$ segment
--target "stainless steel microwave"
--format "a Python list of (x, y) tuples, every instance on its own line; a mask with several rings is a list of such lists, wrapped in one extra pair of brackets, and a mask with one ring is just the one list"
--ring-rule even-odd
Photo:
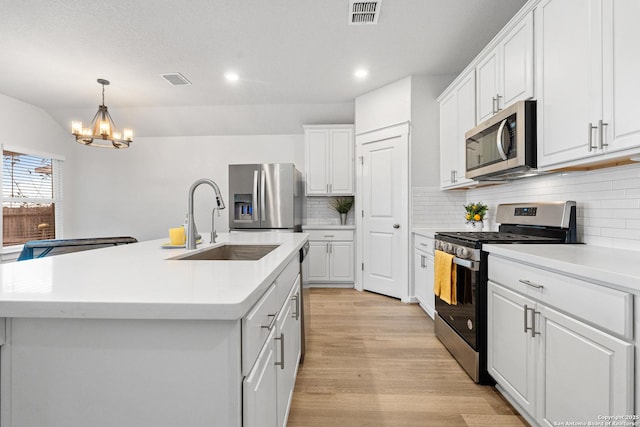
[(536, 166), (536, 101), (519, 101), (498, 113), (469, 131), (465, 133), (466, 147), (466, 178), (482, 181), (512, 179), (531, 172)]

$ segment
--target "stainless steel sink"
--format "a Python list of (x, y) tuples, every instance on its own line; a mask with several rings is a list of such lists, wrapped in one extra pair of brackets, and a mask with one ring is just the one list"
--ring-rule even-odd
[(171, 259), (178, 260), (245, 260), (252, 261), (259, 260), (279, 246), (280, 245), (258, 245), (236, 244), (226, 244), (221, 246), (216, 247), (191, 254), (181, 256)]

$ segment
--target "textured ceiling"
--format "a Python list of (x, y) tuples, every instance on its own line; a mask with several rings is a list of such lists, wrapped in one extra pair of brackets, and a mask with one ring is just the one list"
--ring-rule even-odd
[[(383, 0), (379, 24), (374, 26), (347, 26), (348, 0), (28, 0), (0, 0), (0, 93), (37, 105), (50, 112), (79, 109), (94, 110), (99, 102), (100, 86), (94, 81), (99, 77), (109, 79), (111, 84), (106, 91), (106, 103), (110, 108), (171, 107), (272, 104), (342, 104), (352, 102), (356, 96), (411, 74), (457, 74), (524, 4), (524, 0)], [(178, 71), (193, 82), (193, 86), (173, 87), (158, 75)], [(359, 66), (369, 68), (370, 74), (365, 81), (356, 81), (351, 73)], [(234, 85), (227, 84), (222, 75), (228, 70), (235, 70), (242, 79)]]

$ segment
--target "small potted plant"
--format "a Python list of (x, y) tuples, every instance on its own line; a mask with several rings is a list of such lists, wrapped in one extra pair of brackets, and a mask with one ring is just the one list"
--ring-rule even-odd
[(473, 202), (464, 206), (466, 212), (465, 216), (467, 229), (471, 231), (482, 231), (483, 227), (483, 221), (488, 209), (487, 205), (486, 205), (481, 202)]
[(335, 198), (330, 201), (330, 206), (336, 211), (340, 214), (340, 221), (341, 225), (345, 225), (347, 221), (347, 215), (352, 207), (354, 202), (353, 198), (349, 197), (338, 197), (340, 198)]

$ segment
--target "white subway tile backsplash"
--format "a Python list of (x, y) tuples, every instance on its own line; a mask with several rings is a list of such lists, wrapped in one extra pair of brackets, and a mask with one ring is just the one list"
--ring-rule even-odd
[(579, 241), (588, 244), (610, 247), (640, 250), (640, 163), (617, 167), (583, 172), (567, 172), (544, 175), (498, 185), (478, 188), (465, 191), (442, 191), (435, 187), (415, 187), (412, 192), (413, 210), (413, 226), (449, 228), (464, 225), (464, 205), (469, 202), (481, 201), (490, 207), (485, 221), (490, 230), (498, 229), (495, 220), (495, 207), (501, 203), (536, 201), (575, 200), (577, 204), (578, 232)]
[(437, 187), (414, 187), (412, 190), (412, 200), (413, 204), (412, 215), (412, 223), (413, 227), (423, 227), (428, 228), (435, 227), (448, 228), (463, 227), (465, 222), (464, 215), (464, 206), (466, 202), (465, 192), (457, 191), (452, 191), (448, 192), (442, 191)]
[[(332, 225), (340, 225), (340, 216), (330, 205), (331, 197), (305, 197), (304, 200), (306, 214), (302, 224), (311, 225), (325, 224)], [(354, 210), (352, 207), (347, 216), (347, 225), (354, 225)]]

